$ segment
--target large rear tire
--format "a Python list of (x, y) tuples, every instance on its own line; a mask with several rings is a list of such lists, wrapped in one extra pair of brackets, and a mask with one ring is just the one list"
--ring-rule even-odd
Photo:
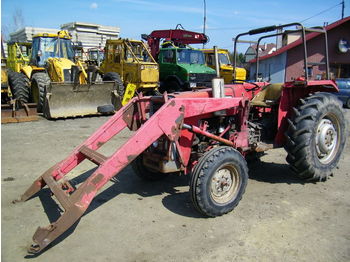
[(44, 112), (43, 111), (44, 102), (45, 96), (45, 92), (46, 88), (50, 85), (51, 82), (49, 77), (47, 73), (43, 72), (37, 72), (39, 73), (35, 73), (32, 77), (31, 88), (31, 93), (32, 99), (34, 103), (37, 103), (37, 111), (40, 113)]
[(121, 79), (118, 73), (113, 72), (109, 72), (103, 75), (103, 81), (114, 81), (115, 83), (115, 87), (117, 92), (121, 99), (122, 101), (125, 92), (125, 88)]
[(14, 99), (16, 99), (25, 103), (29, 102), (30, 95), (29, 80), (26, 76), (20, 73), (11, 71), (8, 71), (8, 79), (11, 91)]
[(199, 161), (193, 170), (190, 185), (190, 191), (193, 203), (197, 210), (206, 216), (213, 217), (225, 214), (233, 210), (238, 204), (244, 194), (248, 179), (248, 169), (246, 161), (240, 153), (232, 147), (221, 146), (213, 149), (206, 153)]
[(332, 175), (333, 169), (337, 166), (346, 141), (346, 122), (343, 115), (342, 106), (339, 100), (333, 95), (329, 93), (324, 93), (320, 92), (301, 100), (300, 105), (294, 109), (295, 115), (293, 119), (289, 121), (289, 127), (286, 133), (287, 141), (285, 148), (288, 153), (287, 160), (291, 167), (300, 178), (315, 181), (322, 181), (327, 179), (329, 175)]

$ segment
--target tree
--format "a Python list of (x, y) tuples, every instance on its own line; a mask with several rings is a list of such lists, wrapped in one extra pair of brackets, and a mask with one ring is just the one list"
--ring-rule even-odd
[(2, 24), (1, 26), (1, 30), (3, 38), (4, 41), (8, 40), (10, 33), (12, 33), (18, 30), (24, 26), (25, 25), (23, 13), (21, 8), (16, 8), (12, 14), (11, 20), (7, 23)]
[[(238, 53), (236, 62), (237, 64), (237, 66), (242, 67), (244, 67), (245, 61), (245, 55), (242, 53)], [(229, 54), (231, 62), (232, 62), (232, 64), (234, 63), (233, 52), (230, 52)]]

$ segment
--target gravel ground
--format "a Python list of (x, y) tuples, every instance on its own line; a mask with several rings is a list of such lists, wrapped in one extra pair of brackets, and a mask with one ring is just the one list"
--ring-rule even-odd
[[(188, 184), (188, 177), (169, 176), (163, 181), (147, 183), (139, 179), (129, 167), (122, 171), (114, 182), (110, 182), (95, 199), (86, 213), (75, 227), (67, 232), (62, 239), (39, 256), (31, 257), (26, 255), (26, 248), (31, 242), (32, 235), (38, 226), (47, 226), (50, 220), (57, 220), (56, 207), (50, 199), (48, 190), (44, 190), (39, 196), (24, 203), (12, 204), (12, 200), (18, 198), (41, 173), (66, 156), (105, 121), (106, 117), (76, 119), (53, 121), (42, 119), (36, 122), (2, 125), (1, 133), (2, 145), (1, 186), (2, 262), (31, 261), (191, 261), (325, 261), (350, 261), (350, 143), (346, 146), (339, 168), (327, 182), (313, 183), (306, 183), (296, 178), (290, 170), (285, 160), (286, 154), (283, 149), (270, 150), (261, 158), (262, 162), (250, 166), (248, 186), (241, 202), (233, 212), (218, 218), (205, 218), (198, 214), (191, 203)], [(125, 131), (103, 147), (103, 153), (109, 154), (128, 137), (129, 133)], [(70, 175), (88, 174), (94, 166), (89, 164), (83, 164)], [(350, 110), (346, 110), (346, 118), (350, 120)]]

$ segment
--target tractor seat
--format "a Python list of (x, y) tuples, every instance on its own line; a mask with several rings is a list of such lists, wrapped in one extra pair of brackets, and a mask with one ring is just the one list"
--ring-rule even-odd
[(283, 87), (283, 83), (276, 83), (274, 84), (270, 84), (268, 85), (259, 92), (251, 101), (251, 105), (253, 106), (270, 107), (274, 105), (277, 105), (279, 101)]

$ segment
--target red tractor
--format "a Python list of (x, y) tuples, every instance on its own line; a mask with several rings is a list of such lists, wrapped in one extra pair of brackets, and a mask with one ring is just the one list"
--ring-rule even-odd
[[(123, 107), (90, 137), (80, 145), (65, 159), (53, 166), (38, 178), (21, 197), (21, 201), (27, 200), (47, 185), (55, 196), (65, 211), (59, 219), (46, 227), (39, 227), (33, 237), (34, 244), (30, 247), (29, 252), (34, 253), (39, 252), (74, 224), (84, 213), (99, 190), (125, 167), (131, 164), (137, 174), (143, 178), (152, 180), (162, 178), (167, 173), (181, 173), (191, 175), (190, 184), (190, 191), (194, 206), (200, 212), (209, 217), (219, 216), (232, 211), (241, 199), (248, 181), (248, 168), (245, 158), (250, 155), (278, 147), (285, 147), (288, 153), (287, 159), (297, 176), (303, 179), (321, 181), (326, 180), (337, 165), (346, 141), (346, 127), (341, 105), (332, 93), (338, 91), (335, 82), (330, 80), (308, 80), (306, 72), (304, 78), (282, 84), (271, 84), (264, 82), (242, 83), (225, 86), (221, 93), (211, 89), (170, 94), (165, 93), (161, 96), (144, 97), (140, 94)], [(90, 160), (99, 167), (77, 188), (72, 187), (64, 176), (85, 159)], [(129, 139), (110, 156), (105, 156), (97, 151), (100, 147), (126, 127), (135, 131)], [(288, 32), (301, 32), (304, 45), (306, 44), (305, 32), (312, 31), (321, 34), (326, 32), (322, 29), (308, 29), (299, 24), (290, 24), (256, 29), (240, 35), (253, 35), (297, 25), (298, 29)]]

